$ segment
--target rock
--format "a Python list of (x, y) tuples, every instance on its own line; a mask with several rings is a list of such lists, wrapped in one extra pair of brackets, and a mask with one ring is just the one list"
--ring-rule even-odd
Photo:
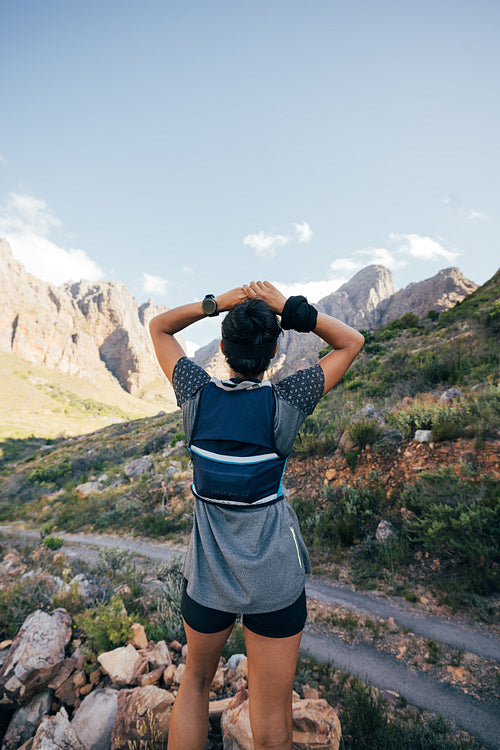
[(242, 659), (241, 659), (238, 664), (236, 670), (236, 675), (238, 676), (242, 676), (246, 678), (248, 678), (248, 672), (247, 659), (246, 657)]
[(185, 671), (185, 663), (182, 663), (177, 666), (174, 676), (173, 682), (178, 685), (180, 685), (184, 671)]
[(150, 456), (143, 456), (142, 458), (136, 459), (131, 462), (127, 464), (124, 470), (125, 475), (131, 480), (139, 477), (143, 474), (153, 469), (153, 463)]
[(233, 654), (228, 660), (226, 665), (228, 669), (230, 669), (235, 671), (238, 665), (242, 659), (246, 659), (246, 656), (243, 654)]
[(79, 740), (69, 721), (67, 711), (62, 706), (58, 713), (54, 716), (47, 716), (42, 718), (35, 734), (31, 750), (88, 750)]
[(20, 745), (30, 738), (34, 736), (38, 721), (44, 715), (50, 712), (52, 701), (52, 690), (47, 689), (33, 696), (30, 701), (16, 710), (13, 715), (9, 723), (6, 734), (3, 739), (2, 750), (16, 750)]
[(224, 689), (225, 685), (225, 675), (223, 669), (219, 668), (216, 673), (211, 684), (211, 689), (216, 693), (220, 692)]
[(148, 648), (147, 652), (144, 654), (148, 660), (149, 664), (154, 668), (160, 667), (164, 668), (170, 665), (172, 661), (168, 648), (165, 641), (163, 640), (157, 642), (154, 646)]
[[(294, 748), (305, 750), (338, 750), (341, 736), (340, 721), (334, 709), (324, 699), (299, 699), (294, 701), (292, 705), (293, 725), (293, 742)], [(221, 718), (221, 725), (225, 750), (255, 750), (251, 732), (249, 713), (248, 693), (242, 689), (233, 699), (223, 711)]]
[(381, 520), (377, 527), (376, 534), (376, 538), (378, 542), (383, 544), (386, 543), (392, 539), (396, 536), (397, 531), (393, 524), (389, 521), (385, 520)]
[(303, 686), (302, 690), (303, 698), (306, 699), (319, 699), (319, 691), (316, 689), (311, 687), (311, 686), (307, 684)]
[(90, 481), (85, 483), (81, 484), (76, 487), (76, 492), (78, 497), (81, 498), (89, 496), (95, 493), (98, 493), (102, 491), (103, 487), (101, 483), (97, 481)]
[(416, 514), (412, 511), (404, 507), (403, 506), (400, 510), (401, 515), (402, 519), (405, 523), (416, 518)]
[(417, 430), (414, 435), (414, 440), (421, 443), (430, 441), (432, 437), (432, 431), (430, 430), (426, 430), (420, 429), (422, 430)]
[(149, 672), (146, 672), (139, 675), (138, 676), (136, 681), (137, 685), (142, 686), (150, 685), (159, 683), (162, 677), (163, 672), (163, 668), (159, 667)]
[(97, 658), (104, 672), (110, 677), (113, 684), (120, 686), (130, 685), (134, 683), (138, 675), (145, 671), (147, 664), (147, 659), (136, 651), (136, 649), (130, 644), (124, 647), (119, 647), (108, 652), (101, 653)]
[(385, 424), (385, 420), (383, 416), (378, 412), (372, 404), (367, 404), (355, 413), (351, 421), (351, 424), (361, 421), (372, 420), (376, 421), (382, 428)]
[(146, 649), (148, 646), (148, 642), (144, 627), (141, 623), (133, 623), (131, 627), (133, 634), (132, 638), (127, 642), (139, 649)]
[(17, 577), (25, 572), (27, 567), (22, 561), (19, 555), (15, 552), (9, 550), (5, 555), (0, 565), (0, 578), (7, 576), (11, 578)]
[(440, 399), (440, 403), (450, 403), (455, 400), (459, 400), (462, 394), (461, 390), (456, 388), (451, 388), (446, 390), (441, 394)]
[(96, 689), (86, 697), (75, 712), (71, 721), (71, 725), (78, 738), (87, 750), (108, 750), (111, 746), (111, 737), (117, 711), (118, 699), (118, 691), (111, 688)]
[(166, 688), (169, 688), (173, 684), (175, 677), (177, 667), (173, 663), (164, 670), (163, 675), (163, 680)]
[(173, 694), (161, 688), (154, 686), (148, 686), (119, 690), (117, 712), (112, 733), (111, 744), (112, 750), (130, 750), (136, 741), (136, 747), (166, 747), (172, 707), (174, 700)]
[(385, 442), (393, 445), (397, 445), (401, 443), (403, 438), (402, 437), (402, 433), (398, 430), (394, 428), (388, 428), (383, 431), (381, 440)]
[(349, 437), (348, 431), (345, 431), (340, 438), (338, 448), (344, 453), (346, 453), (354, 448), (354, 444), (353, 440)]
[(10, 699), (20, 703), (25, 703), (36, 693), (44, 689), (55, 675), (64, 661), (65, 649), (71, 638), (71, 619), (66, 610), (59, 608), (48, 614), (38, 609), (28, 616), (14, 639), (7, 656), (0, 670), (0, 687)]

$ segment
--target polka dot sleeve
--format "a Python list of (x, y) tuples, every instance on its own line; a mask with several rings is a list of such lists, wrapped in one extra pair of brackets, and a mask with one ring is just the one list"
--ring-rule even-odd
[(309, 368), (297, 372), (277, 382), (274, 386), (278, 394), (278, 396), (288, 403), (300, 409), (304, 414), (309, 415), (313, 412), (317, 404), (323, 395), (324, 385), (324, 374), (321, 366), (317, 364)]
[(172, 379), (172, 384), (177, 400), (179, 408), (204, 385), (210, 381), (210, 377), (205, 370), (186, 357), (182, 357), (177, 362), (174, 368)]

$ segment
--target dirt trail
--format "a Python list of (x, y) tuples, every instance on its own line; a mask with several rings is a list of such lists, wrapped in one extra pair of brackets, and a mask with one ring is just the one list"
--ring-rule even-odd
[[(334, 635), (324, 633), (313, 625), (307, 625), (302, 642), (302, 651), (322, 661), (331, 661), (333, 665), (367, 679), (378, 688), (396, 691), (413, 705), (439, 712), (484, 741), (495, 750), (500, 750), (500, 707), (489, 701), (481, 701), (454, 688), (438, 682), (431, 677), (396, 661), (393, 657), (364, 644), (350, 645)], [(480, 631), (475, 622), (456, 624), (445, 619), (416, 611), (396, 600), (382, 598), (370, 593), (362, 593), (310, 577), (306, 585), (307, 597), (333, 604), (340, 604), (356, 611), (385, 618), (392, 617), (397, 624), (423, 636), (500, 662), (500, 640), (493, 635)], [(66, 542), (62, 549), (71, 557), (78, 555), (90, 561), (96, 557), (95, 547), (120, 547), (131, 553), (157, 561), (171, 562), (186, 555), (184, 549), (168, 543), (159, 544), (131, 537), (121, 537), (117, 535), (71, 534), (60, 533)], [(0, 534), (36, 540), (40, 538), (39, 531), (0, 524)], [(88, 548), (76, 551), (74, 545), (84, 545)]]

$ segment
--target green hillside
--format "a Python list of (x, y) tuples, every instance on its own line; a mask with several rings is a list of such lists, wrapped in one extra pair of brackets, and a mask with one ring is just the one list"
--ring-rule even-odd
[(6, 438), (22, 438), (31, 436), (51, 438), (92, 432), (108, 424), (156, 414), (159, 410), (170, 411), (176, 408), (173, 392), (165, 381), (159, 379), (150, 385), (140, 399), (125, 392), (117, 382), (112, 380), (91, 380), (64, 374), (48, 368), (26, 362), (13, 354), (0, 353), (0, 389), (2, 396), (0, 403), (0, 440)]

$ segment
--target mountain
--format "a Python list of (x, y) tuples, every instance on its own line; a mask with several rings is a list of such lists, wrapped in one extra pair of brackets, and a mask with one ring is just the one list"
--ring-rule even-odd
[(42, 281), (29, 274), (20, 262), (15, 259), (7, 242), (0, 238), (0, 351), (14, 353), (24, 360), (65, 373), (91, 379), (116, 379), (124, 390), (133, 395), (139, 395), (145, 386), (160, 376), (148, 330), (148, 324), (151, 318), (163, 309), (155, 306), (150, 301), (138, 306), (128, 289), (121, 282), (96, 282), (82, 281), (57, 287)]
[[(466, 278), (458, 268), (450, 268), (442, 270), (432, 278), (410, 284), (402, 290), (395, 291), (391, 271), (382, 265), (371, 265), (358, 272), (335, 292), (320, 300), (315, 306), (321, 311), (338, 318), (357, 329), (374, 329), (409, 312), (422, 316), (431, 310), (445, 311), (477, 289), (477, 285)], [(309, 366), (318, 360), (318, 353), (325, 343), (313, 333), (302, 334), (292, 331), (285, 331), (279, 342), (279, 351), (266, 376), (271, 378), (279, 373), (279, 377), (284, 377), (297, 369)], [(214, 341), (196, 352), (195, 361), (217, 377), (227, 376), (227, 367), (224, 359), (218, 348), (218, 342)]]

